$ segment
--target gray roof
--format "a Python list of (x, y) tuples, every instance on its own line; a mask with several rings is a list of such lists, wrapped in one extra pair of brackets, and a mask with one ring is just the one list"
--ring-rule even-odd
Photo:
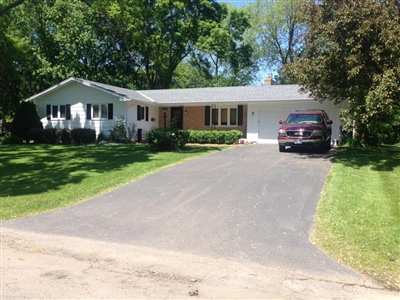
[(100, 90), (114, 95), (121, 98), (125, 101), (137, 101), (162, 105), (178, 105), (228, 103), (270, 102), (277, 101), (304, 100), (311, 100), (310, 96), (299, 92), (299, 85), (275, 85), (253, 86), (225, 87), (192, 88), (184, 89), (145, 90), (138, 91), (114, 86), (83, 79), (72, 77), (45, 91), (31, 97), (28, 100), (36, 98), (71, 82), (77, 82)]
[(191, 88), (187, 89), (152, 90), (137, 91), (159, 104), (194, 104), (217, 103), (234, 103), (239, 102), (243, 103), (254, 102), (277, 101), (294, 100), (305, 100), (312, 99), (307, 95), (299, 93), (299, 85), (269, 85), (267, 86), (250, 86), (228, 87)]

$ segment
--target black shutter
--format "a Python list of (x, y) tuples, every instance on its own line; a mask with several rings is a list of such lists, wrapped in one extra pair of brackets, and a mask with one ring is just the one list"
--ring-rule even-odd
[(211, 110), (210, 106), (205, 106), (205, 125), (210, 125), (210, 108)]
[(86, 107), (86, 119), (89, 120), (91, 119), (91, 109), (92, 105), (91, 104), (87, 104)]
[(108, 119), (111, 120), (113, 119), (113, 103), (109, 103), (108, 106)]
[(243, 125), (243, 105), (238, 105), (238, 123), (239, 127), (241, 125)]
[(46, 105), (46, 112), (47, 120), (50, 120), (51, 118), (51, 105)]
[(139, 105), (137, 105), (137, 119), (138, 121), (141, 120), (141, 106)]
[(66, 106), (66, 120), (71, 120), (71, 106), (72, 105), (68, 104)]
[(148, 121), (149, 119), (149, 107), (146, 106), (145, 116), (145, 120)]

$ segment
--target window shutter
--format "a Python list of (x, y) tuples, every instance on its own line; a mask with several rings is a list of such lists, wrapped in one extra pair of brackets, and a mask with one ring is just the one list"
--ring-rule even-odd
[(139, 105), (137, 105), (137, 120), (140, 121), (141, 119), (141, 106)]
[(148, 121), (149, 119), (149, 107), (146, 106), (145, 116), (145, 120)]
[(46, 105), (46, 112), (47, 120), (50, 120), (51, 118), (51, 105)]
[(91, 119), (91, 109), (92, 105), (91, 104), (87, 104), (86, 107), (86, 119), (89, 120)]
[(243, 105), (238, 105), (238, 123), (239, 127), (241, 125), (243, 125)]
[(71, 120), (71, 106), (72, 105), (68, 104), (66, 106), (66, 118), (67, 120)]
[(205, 125), (210, 125), (210, 106), (205, 106)]
[(113, 103), (109, 103), (108, 106), (108, 119), (111, 120), (113, 119)]

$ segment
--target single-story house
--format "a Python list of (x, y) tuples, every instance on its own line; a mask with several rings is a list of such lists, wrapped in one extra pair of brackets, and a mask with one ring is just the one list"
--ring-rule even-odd
[(340, 125), (339, 112), (344, 105), (334, 105), (331, 101), (319, 102), (314, 100), (307, 95), (299, 93), (299, 85), (273, 85), (270, 80), (265, 80), (266, 84), (258, 86), (218, 87), (159, 90), (132, 90), (72, 77), (46, 90), (27, 99), (32, 101), (36, 104), (40, 118), (45, 128), (95, 128), (97, 135), (101, 132), (108, 134), (118, 118), (123, 117), (128, 128), (135, 124), (136, 130), (141, 129), (143, 137), (146, 131), (156, 127), (169, 126), (171, 119), (175, 118), (179, 127), (186, 130), (224, 130), (237, 129), (243, 132), (243, 138), (249, 142), (264, 143), (277, 143), (277, 133), (280, 119), (285, 119), (290, 112), (299, 109), (325, 109), (333, 122), (333, 132), (332, 139), (339, 139), (339, 129)]

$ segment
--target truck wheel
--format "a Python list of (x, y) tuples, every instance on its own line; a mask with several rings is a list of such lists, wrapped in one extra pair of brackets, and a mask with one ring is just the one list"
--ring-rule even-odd
[(284, 145), (279, 145), (279, 152), (285, 152), (286, 148)]

